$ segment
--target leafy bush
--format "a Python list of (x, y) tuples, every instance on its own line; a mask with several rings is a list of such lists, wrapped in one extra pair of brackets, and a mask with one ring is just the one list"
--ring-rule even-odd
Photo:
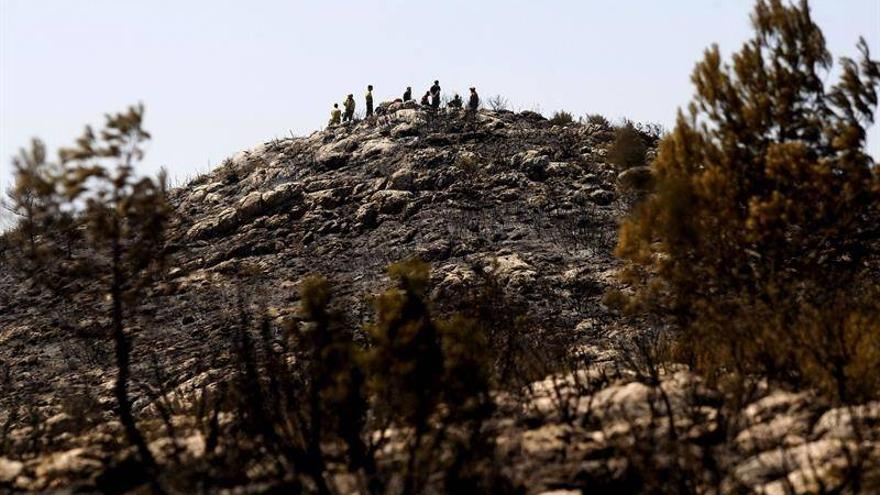
[[(875, 383), (862, 371), (874, 351), (856, 352), (873, 333), (864, 321), (876, 311), (857, 302), (859, 290), (874, 292), (878, 283), (862, 268), (877, 254), (878, 216), (877, 204), (880, 188), (871, 157), (865, 153), (865, 124), (872, 122), (880, 76), (880, 64), (870, 59), (866, 43), (860, 41), (861, 63), (843, 58), (840, 83), (826, 91), (823, 81), (833, 62), (818, 26), (812, 21), (807, 5), (787, 6), (777, 0), (759, 1), (752, 18), (756, 34), (733, 58), (733, 66), (722, 63), (718, 46), (711, 47), (693, 72), (696, 93), (688, 115), (680, 114), (674, 131), (662, 141), (654, 164), (655, 190), (622, 225), (617, 253), (628, 262), (625, 279), (639, 289), (633, 303), (670, 317), (684, 334), (679, 350), (706, 372), (759, 372), (816, 385), (841, 400), (880, 395)], [(793, 352), (809, 342), (828, 342), (839, 339), (837, 346), (820, 345), (816, 353)], [(827, 386), (829, 374), (839, 380), (858, 382)], [(836, 371), (824, 368), (833, 361)]]
[(609, 159), (618, 169), (627, 169), (636, 166), (641, 166), (645, 164), (646, 155), (648, 148), (648, 143), (646, 137), (639, 131), (634, 123), (626, 119), (622, 125), (614, 128), (614, 134), (613, 141), (608, 154)]

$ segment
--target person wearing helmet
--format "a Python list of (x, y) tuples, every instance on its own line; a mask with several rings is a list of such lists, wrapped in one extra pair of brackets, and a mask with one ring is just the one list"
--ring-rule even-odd
[(351, 122), (353, 119), (355, 108), (355, 102), (352, 94), (349, 94), (344, 102), (344, 106), (345, 110), (343, 117), (343, 122)]

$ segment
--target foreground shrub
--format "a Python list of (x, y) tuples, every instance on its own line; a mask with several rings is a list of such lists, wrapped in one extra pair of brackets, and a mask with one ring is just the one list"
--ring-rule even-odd
[(233, 484), (253, 479), (253, 470), (262, 470), (261, 479), (291, 488), (304, 486), (306, 492), (339, 493), (337, 485), (340, 478), (356, 480), (356, 488), (344, 493), (424, 493), (427, 489), (459, 493), (486, 493), (508, 483), (498, 472), (494, 455), (494, 437), (486, 431), (485, 423), (494, 411), (489, 392), (490, 375), (485, 327), (473, 319), (459, 314), (446, 318), (435, 316), (426, 296), (429, 278), (428, 264), (414, 259), (389, 266), (394, 286), (374, 297), (375, 318), (360, 334), (370, 338), (367, 347), (355, 343), (353, 327), (345, 324), (343, 314), (333, 309), (330, 284), (321, 277), (307, 277), (300, 286), (301, 317), (286, 326), (284, 338), (276, 342), (269, 320), (254, 321), (242, 303), (234, 339), (234, 375), (228, 396), (217, 406), (232, 419), (221, 430), (204, 436), (219, 438), (206, 449), (213, 480)]
[[(366, 357), (369, 391), (395, 424), (409, 426), (412, 430), (404, 473), (404, 493), (420, 492), (439, 459), (435, 459), (437, 446), (451, 424), (465, 429), (468, 433), (454, 444), (455, 456), (460, 463), (463, 456), (468, 461), (459, 467), (475, 468), (471, 465), (485, 453), (485, 440), (481, 435), (482, 423), (492, 412), (489, 394), (489, 375), (487, 363), (487, 340), (481, 326), (474, 321), (459, 315), (448, 319), (439, 319), (432, 316), (426, 297), (429, 275), (429, 266), (416, 258), (389, 266), (389, 274), (398, 286), (379, 295), (375, 300), (376, 322), (366, 329), (374, 342)], [(467, 483), (462, 474), (456, 474), (446, 481), (452, 482), (460, 489)]]
[(687, 328), (688, 339), (679, 343), (679, 357), (691, 357), (700, 369), (721, 380), (730, 382), (757, 372), (788, 380), (799, 387), (813, 387), (836, 402), (861, 403), (880, 395), (880, 379), (875, 369), (880, 357), (880, 307), (876, 299), (878, 292), (876, 288), (864, 292), (843, 290), (829, 296), (822, 304), (766, 295), (767, 300), (757, 300), (751, 296), (733, 297), (703, 306), (698, 325)]
[(62, 165), (49, 161), (46, 148), (42, 141), (33, 138), (29, 149), (23, 149), (11, 160), (15, 183), (6, 192), (7, 198), (0, 206), (12, 213), (16, 223), (3, 236), (10, 249), (9, 261), (35, 280), (52, 289), (59, 289), (65, 282), (57, 280), (70, 268), (60, 261), (71, 261), (73, 244), (80, 240), (81, 234), (72, 211), (65, 208), (67, 202), (60, 183), (64, 172)]
[[(19, 224), (11, 239), (23, 256), (29, 274), (40, 274), (34, 280), (67, 296), (81, 297), (84, 293), (97, 302), (106, 300), (110, 304), (97, 310), (107, 316), (117, 372), (113, 388), (117, 416), (129, 443), (134, 446), (145, 474), (151, 478), (156, 476), (156, 462), (137, 424), (130, 396), (131, 338), (126, 328), (131, 325), (133, 309), (147, 287), (163, 272), (165, 229), (170, 214), (163, 174), (156, 181), (135, 176), (134, 167), (143, 157), (143, 145), (151, 136), (142, 126), (144, 107), (138, 104), (123, 112), (106, 116), (105, 126), (97, 133), (89, 126), (73, 147), (59, 150), (60, 164), (48, 163), (45, 147), (37, 139), (13, 161), (16, 174), (15, 186), (9, 193), (11, 208), (19, 217)], [(73, 256), (72, 243), (83, 240), (78, 254)]]
[(107, 116), (105, 126), (97, 137), (89, 126), (74, 147), (60, 150), (60, 156), (65, 165), (64, 176), (59, 178), (67, 203), (72, 204), (85, 203), (82, 219), (88, 234), (88, 244), (95, 254), (84, 260), (92, 269), (93, 281), (104, 286), (111, 300), (110, 319), (117, 370), (114, 392), (118, 415), (130, 443), (136, 447), (141, 462), (152, 472), (156, 469), (154, 460), (137, 426), (129, 395), (131, 340), (125, 331), (126, 314), (146, 285), (153, 282), (163, 269), (165, 230), (170, 208), (166, 201), (165, 177), (161, 175), (157, 181), (135, 176), (134, 165), (143, 158), (143, 143), (150, 139), (149, 133), (142, 128), (144, 108), (140, 105), (131, 107), (125, 112)]
[[(823, 81), (832, 64), (820, 28), (812, 21), (806, 1), (795, 7), (774, 0), (758, 2), (752, 20), (757, 34), (733, 58), (732, 66), (723, 64), (718, 46), (710, 48), (692, 75), (697, 91), (688, 116), (680, 114), (674, 131), (662, 141), (653, 169), (656, 180), (655, 190), (622, 226), (617, 253), (628, 262), (625, 278), (638, 289), (630, 307), (649, 308), (669, 317), (683, 333), (682, 353), (708, 371), (763, 372), (791, 380), (805, 380), (845, 400), (853, 394), (876, 396), (880, 390), (870, 383), (827, 386), (826, 357), (793, 351), (810, 339), (811, 344), (843, 338), (835, 358), (838, 379), (859, 380), (869, 355), (852, 352), (872, 330), (865, 326), (866, 310), (849, 304), (857, 286), (877, 287), (863, 267), (876, 255), (878, 227), (878, 181), (871, 157), (865, 153), (865, 125), (872, 122), (880, 75), (880, 64), (870, 59), (866, 43), (860, 41), (861, 63), (843, 58), (841, 81), (826, 92)], [(814, 319), (803, 316), (815, 311), (822, 313)]]

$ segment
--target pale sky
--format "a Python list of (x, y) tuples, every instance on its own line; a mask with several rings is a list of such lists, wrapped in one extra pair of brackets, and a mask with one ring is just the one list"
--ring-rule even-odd
[[(146, 127), (154, 136), (141, 172), (154, 173), (163, 164), (178, 180), (209, 168), (235, 152), (279, 136), (308, 134), (326, 124), (330, 106), (352, 92), (361, 99), (366, 84), (374, 84), (377, 101), (398, 97), (409, 84), (417, 97), (437, 78), (446, 92), (462, 92), (474, 84), (483, 98), (503, 94), (516, 109), (539, 109), (546, 115), (563, 108), (577, 116), (598, 112), (614, 120), (623, 117), (671, 126), (678, 107), (686, 105), (692, 93), (689, 74), (705, 48), (716, 41), (725, 53), (736, 50), (750, 35), (751, 0), (579, 0), (557, 1), (511, 0), (411, 1), (151, 0), (0, 0), (0, 186), (5, 190), (9, 180), (10, 157), (33, 136), (40, 136), (52, 150), (73, 142), (86, 123), (101, 124), (103, 113), (118, 111), (141, 100), (146, 106)], [(875, 58), (880, 57), (880, 0), (812, 0), (813, 11), (835, 57), (854, 54), (858, 35), (866, 36)], [(880, 134), (874, 126), (869, 147), (876, 158), (880, 158)]]

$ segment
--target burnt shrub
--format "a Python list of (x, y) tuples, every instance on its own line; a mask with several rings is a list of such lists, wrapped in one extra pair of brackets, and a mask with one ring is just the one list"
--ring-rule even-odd
[(644, 134), (639, 130), (633, 122), (625, 120), (623, 124), (615, 128), (613, 139), (608, 155), (609, 159), (617, 168), (622, 170), (637, 166), (641, 166), (645, 164), (646, 156), (649, 146), (648, 140)]
[(551, 125), (557, 125), (564, 126), (572, 124), (576, 121), (575, 120), (572, 114), (563, 110), (561, 110), (554, 113), (552, 117), (548, 120)]

